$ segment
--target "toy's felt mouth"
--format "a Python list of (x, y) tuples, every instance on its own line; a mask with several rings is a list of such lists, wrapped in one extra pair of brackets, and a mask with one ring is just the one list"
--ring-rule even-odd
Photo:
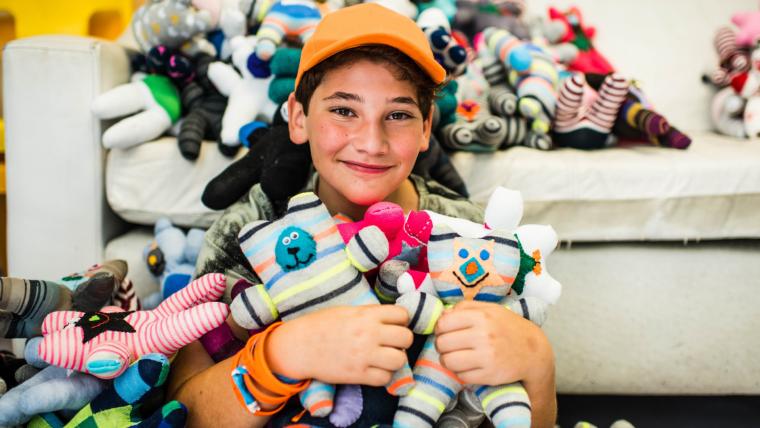
[(480, 278), (476, 281), (474, 283), (470, 284), (466, 282), (458, 275), (456, 271), (452, 271), (452, 272), (460, 283), (465, 287), (470, 288), (476, 287), (476, 286), (488, 277), (489, 273), (490, 272), (487, 272)]
[(295, 261), (296, 262), (292, 265), (287, 265), (285, 266), (287, 270), (292, 270), (309, 265), (314, 257), (314, 253), (309, 253), (307, 258), (304, 260), (300, 260), (297, 255), (294, 254), (293, 257)]

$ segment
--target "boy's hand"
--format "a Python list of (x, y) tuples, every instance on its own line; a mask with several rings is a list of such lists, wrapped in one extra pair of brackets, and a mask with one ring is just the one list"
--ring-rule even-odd
[(553, 358), (551, 349), (543, 332), (536, 325), (505, 308), (497, 304), (471, 301), (459, 302), (453, 309), (445, 311), (436, 325), (436, 347), (440, 354), (442, 364), (457, 375), (464, 383), (480, 385), (497, 385), (530, 380), (545, 373), (552, 373)]
[(344, 384), (363, 384), (381, 387), (389, 382), (394, 371), (402, 367), (406, 360), (405, 349), (412, 345), (413, 334), (406, 326), (408, 322), (408, 314), (403, 308), (391, 305), (371, 305), (355, 307), (337, 307), (320, 310), (285, 323), (271, 335), (267, 350), (267, 358), (273, 371), (279, 374), (298, 379), (314, 378), (327, 383)]

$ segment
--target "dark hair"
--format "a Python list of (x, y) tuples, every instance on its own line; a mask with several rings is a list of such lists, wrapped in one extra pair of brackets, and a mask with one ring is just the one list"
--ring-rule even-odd
[(375, 63), (390, 64), (395, 71), (394, 76), (401, 81), (409, 81), (416, 89), (417, 100), (424, 119), (428, 117), (434, 98), (439, 87), (422, 68), (409, 57), (397, 49), (386, 45), (365, 45), (340, 52), (324, 60), (304, 73), (295, 92), (295, 99), (303, 105), (304, 113), (308, 115), (308, 105), (313, 94), (328, 72), (339, 67), (362, 60), (367, 60)]

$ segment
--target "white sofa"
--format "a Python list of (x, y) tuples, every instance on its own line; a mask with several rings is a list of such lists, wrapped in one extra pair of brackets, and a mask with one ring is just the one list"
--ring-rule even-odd
[[(590, 153), (571, 150), (540, 152), (521, 147), (489, 156), (462, 153), (453, 157), (475, 200), (483, 202), (497, 184), (522, 191), (526, 202), (524, 222), (554, 224), (563, 242), (548, 267), (564, 285), (564, 293), (545, 326), (556, 352), (558, 390), (565, 393), (628, 394), (759, 394), (760, 311), (756, 306), (760, 284), (760, 200), (760, 141), (737, 141), (711, 134), (708, 113), (710, 91), (700, 83), (700, 75), (716, 62), (710, 39), (717, 26), (728, 23), (732, 12), (756, 9), (756, 1), (694, 2), (689, 0), (621, 2), (577, 0), (588, 20), (598, 28), (596, 44), (623, 73), (639, 79), (655, 104), (675, 125), (694, 136), (693, 146), (685, 152), (651, 147), (617, 148)], [(129, 79), (129, 63), (124, 48), (114, 43), (76, 37), (48, 36), (11, 42), (4, 51), (4, 104), (7, 154), (9, 270), (13, 276), (55, 278), (109, 256), (126, 258), (142, 296), (156, 286), (139, 257), (152, 232), (146, 226), (165, 213), (181, 225), (208, 225), (216, 215), (199, 204), (199, 189), (229, 161), (221, 157), (213, 143), (205, 143), (198, 163), (183, 161), (170, 137), (126, 151), (104, 152), (99, 139), (105, 126), (90, 114), (90, 102), (99, 93)], [(535, 12), (549, 1), (530, 2)], [(562, 7), (570, 1), (555, 1)]]

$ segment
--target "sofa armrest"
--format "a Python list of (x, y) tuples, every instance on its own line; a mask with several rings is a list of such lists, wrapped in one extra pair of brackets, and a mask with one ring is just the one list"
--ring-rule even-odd
[(129, 57), (122, 46), (106, 41), (89, 38), (65, 36), (42, 36), (17, 40), (8, 44), (3, 53), (4, 80), (3, 85), (6, 140), (9, 275), (46, 279), (55, 278), (83, 268), (102, 259), (106, 242), (124, 230), (125, 224), (107, 207), (104, 189), (104, 168), (105, 152), (101, 144), (101, 122), (91, 114), (90, 105), (95, 96), (110, 88), (128, 81), (130, 73)]

